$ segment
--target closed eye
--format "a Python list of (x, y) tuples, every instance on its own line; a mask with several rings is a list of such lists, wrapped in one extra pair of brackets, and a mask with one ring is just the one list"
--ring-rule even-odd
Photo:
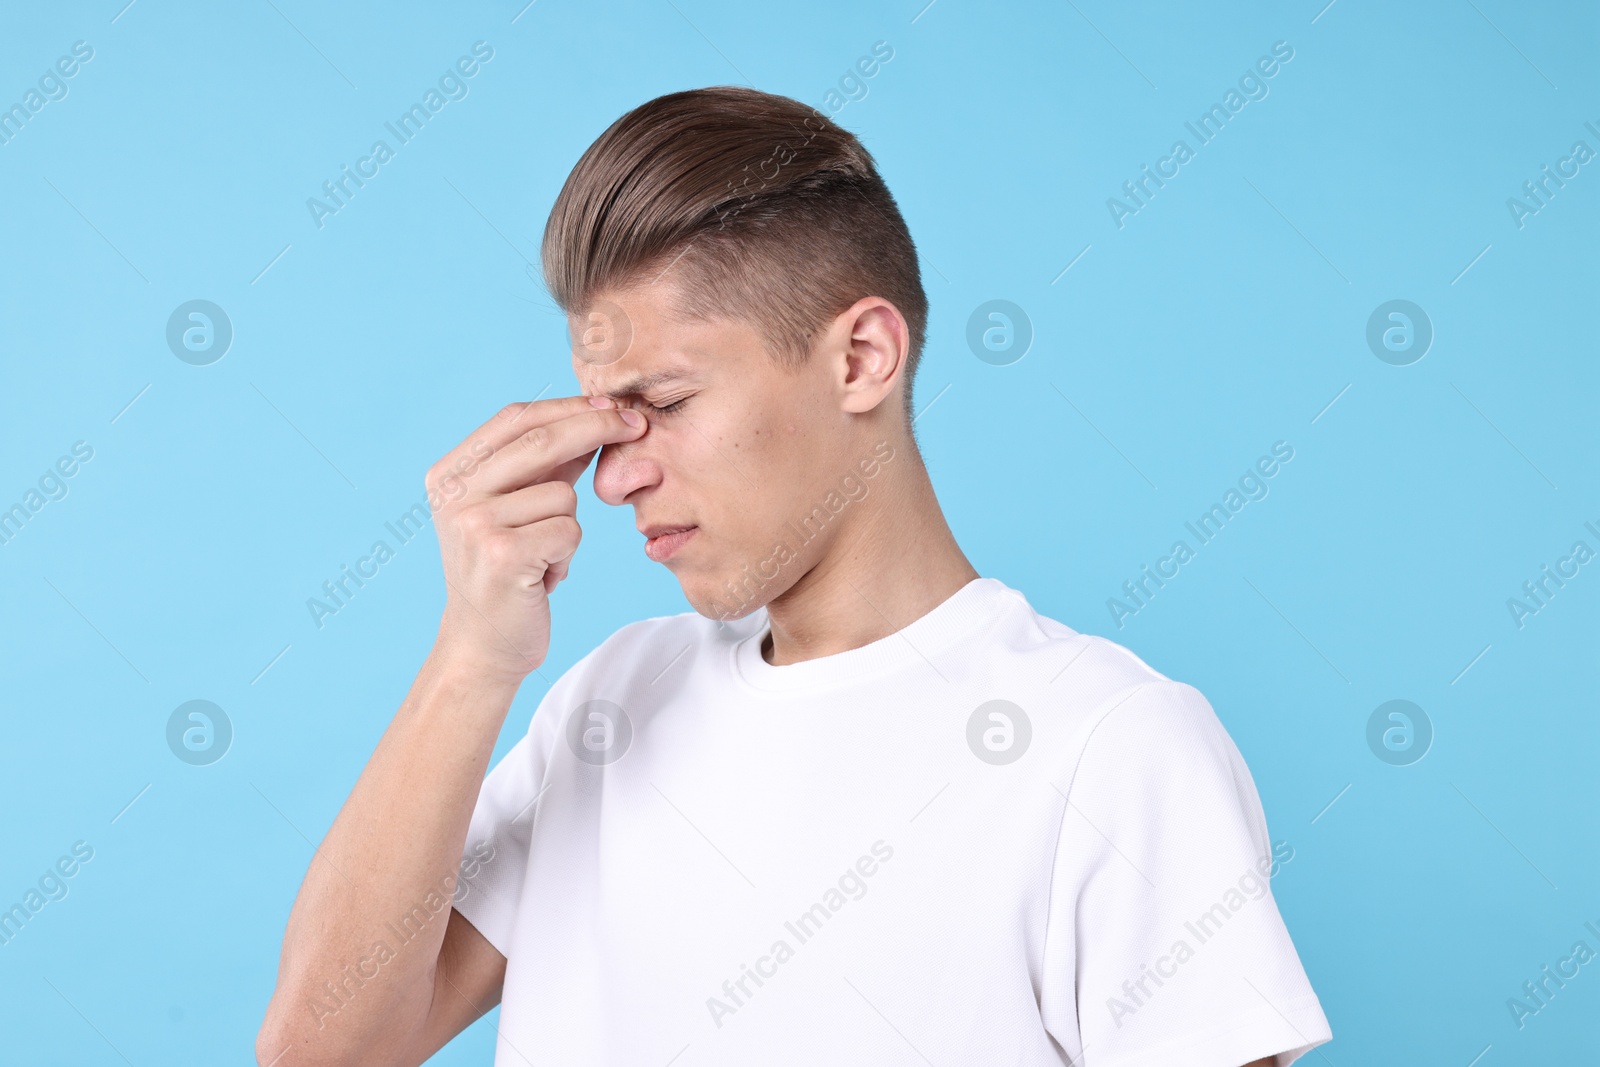
[(683, 409), (689, 398), (686, 397), (665, 405), (648, 404), (653, 413), (664, 415), (670, 415), (678, 413)]

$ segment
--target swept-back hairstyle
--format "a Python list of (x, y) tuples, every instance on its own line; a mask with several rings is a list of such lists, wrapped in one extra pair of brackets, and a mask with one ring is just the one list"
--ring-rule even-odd
[(803, 363), (820, 328), (863, 296), (879, 296), (896, 305), (908, 324), (907, 400), (924, 341), (928, 309), (914, 244), (897, 204), (860, 141), (817, 110), (790, 98), (733, 85), (670, 93), (646, 102), (618, 118), (577, 161), (554, 204), (542, 238), (541, 259), (547, 289), (564, 312), (583, 314), (601, 292), (646, 284), (670, 267), (683, 284), (674, 310), (694, 317), (725, 316), (752, 322), (781, 366)]

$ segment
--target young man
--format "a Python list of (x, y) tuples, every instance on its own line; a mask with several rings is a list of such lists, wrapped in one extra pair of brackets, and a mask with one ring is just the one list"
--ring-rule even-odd
[[(315, 857), (289, 919), (276, 990), (256, 1045), (261, 1064), (417, 1064), (499, 1002), (498, 1064), (752, 1064), (1283, 1065), (1332, 1036), (1271, 895), (1269, 878), (1294, 850), (1270, 840), (1251, 774), (1205, 698), (1113, 643), (1036, 614), (1021, 593), (975, 571), (945, 523), (911, 431), (911, 389), (928, 314), (911, 237), (871, 158), (853, 136), (795, 100), (727, 86), (659, 97), (616, 121), (578, 162), (556, 202), (543, 239), (545, 279), (571, 326), (580, 396), (509, 405), (429, 472), (449, 597), (434, 649)], [(648, 555), (672, 571), (695, 611), (626, 625), (551, 685), (519, 743), (484, 777), (513, 693), (548, 650), (551, 596), (579, 546), (574, 485), (598, 451), (593, 488), (604, 503), (631, 506)]]

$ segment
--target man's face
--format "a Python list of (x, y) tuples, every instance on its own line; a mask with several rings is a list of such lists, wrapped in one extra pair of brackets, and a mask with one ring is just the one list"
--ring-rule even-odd
[(636, 527), (651, 534), (688, 529), (687, 535), (665, 534), (646, 543), (646, 552), (674, 572), (693, 608), (710, 618), (739, 618), (784, 592), (815, 563), (838, 530), (837, 522), (805, 544), (790, 530), (848, 476), (861, 477), (856, 452), (870, 454), (871, 442), (858, 443), (863, 420), (841, 407), (843, 362), (816, 355), (792, 373), (772, 360), (755, 326), (736, 320), (686, 321), (672, 313), (667, 282), (639, 289), (601, 294), (583, 316), (569, 316), (574, 367), (583, 394), (603, 394), (646, 415), (649, 427), (638, 440), (601, 449), (593, 481), (597, 496), (607, 504), (633, 506)]

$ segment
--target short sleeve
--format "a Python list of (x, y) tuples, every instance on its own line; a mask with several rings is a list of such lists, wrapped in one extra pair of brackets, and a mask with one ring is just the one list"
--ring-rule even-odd
[(513, 929), (529, 859), (532, 830), (559, 723), (558, 695), (564, 675), (547, 693), (534, 713), (528, 730), (485, 777), (469, 823), (453, 905), (503, 956), (509, 957)]
[(1242, 757), (1206, 699), (1191, 686), (1163, 679), (1143, 685), (1106, 713), (1092, 730), (1068, 785), (1052, 883), (1041, 999), (1046, 1025), (1080, 1067), (1235, 1067), (1271, 1056), (1282, 1067), (1332, 1036), (1275, 902), (1269, 881), (1294, 855), (1290, 842), (1271, 843), (1258, 793)]

